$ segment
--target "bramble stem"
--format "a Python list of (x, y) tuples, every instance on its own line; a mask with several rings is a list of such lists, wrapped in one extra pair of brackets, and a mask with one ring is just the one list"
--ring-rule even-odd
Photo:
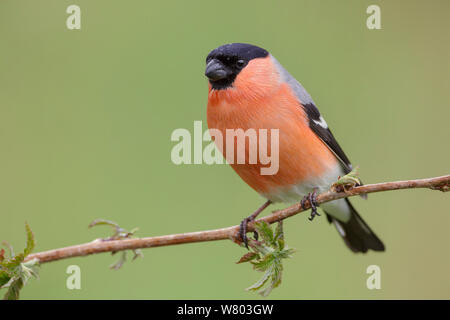
[[(45, 263), (63, 259), (107, 252), (114, 252), (126, 250), (130, 250), (199, 242), (230, 239), (239, 243), (238, 236), (239, 225), (228, 227), (219, 229), (178, 234), (150, 237), (108, 241), (98, 240), (92, 242), (36, 253), (28, 255), (25, 261), (34, 259), (38, 259), (40, 263)], [(330, 191), (317, 195), (316, 200), (318, 204), (342, 198), (364, 194), (394, 190), (418, 188), (426, 188), (434, 190), (446, 191), (450, 191), (450, 175), (438, 177), (423, 179), (389, 182), (366, 185), (353, 188), (345, 192), (334, 192)], [(255, 221), (263, 220), (270, 224), (280, 221), (309, 209), (311, 204), (306, 200), (304, 210), (299, 202), (287, 208), (273, 212), (267, 216)], [(247, 230), (249, 232), (254, 231), (253, 223), (250, 223)]]

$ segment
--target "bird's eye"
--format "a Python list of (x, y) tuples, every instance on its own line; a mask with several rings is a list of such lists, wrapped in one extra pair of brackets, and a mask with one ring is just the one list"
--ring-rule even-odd
[(243, 68), (245, 65), (245, 61), (241, 59), (236, 61), (236, 66), (239, 68)]

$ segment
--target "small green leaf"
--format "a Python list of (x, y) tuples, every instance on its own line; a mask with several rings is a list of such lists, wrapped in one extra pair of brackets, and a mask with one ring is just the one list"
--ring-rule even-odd
[(277, 257), (278, 259), (282, 259), (291, 258), (292, 254), (296, 251), (294, 249), (290, 248), (289, 249), (285, 249), (277, 252)]
[(345, 175), (339, 178), (337, 182), (333, 183), (331, 186), (331, 190), (334, 192), (344, 192), (349, 190), (356, 186), (363, 184), (359, 178), (359, 168), (357, 165), (352, 171)]
[(2, 263), (2, 266), (7, 269), (10, 270), (19, 266), (22, 261), (23, 263), (24, 258), (25, 258), (23, 253), (21, 253), (9, 259), (5, 259)]
[(90, 223), (88, 227), (89, 228), (93, 228), (91, 227), (102, 225), (106, 225), (110, 226), (114, 228), (119, 228), (119, 225), (116, 223), (115, 222), (103, 219), (96, 219)]
[(6, 300), (17, 300), (19, 299), (20, 291), (23, 287), (23, 281), (20, 277), (16, 279), (11, 279), (11, 281), (6, 285), (2, 287), (4, 287), (8, 288), (8, 289), (3, 299)]
[(248, 262), (258, 257), (258, 254), (254, 252), (249, 252), (245, 254), (240, 258), (240, 260), (236, 262), (237, 264), (242, 263)]
[(269, 224), (268, 224), (264, 221), (259, 221), (255, 223), (255, 228), (259, 235), (265, 243), (270, 244), (272, 244), (274, 240), (274, 237), (273, 232)]
[(134, 255), (132, 259), (133, 260), (134, 260), (140, 257), (141, 258), (145, 257), (144, 256), (143, 252), (141, 251), (143, 250), (137, 249), (135, 250), (133, 250)]
[(284, 237), (283, 226), (282, 221), (278, 223), (274, 232), (270, 225), (263, 221), (255, 222), (255, 229), (261, 237), (261, 241), (250, 240), (248, 244), (251, 251), (244, 255), (238, 262), (238, 263), (250, 261), (254, 269), (265, 273), (257, 282), (246, 290), (257, 291), (260, 295), (265, 296), (269, 295), (272, 290), (280, 285), (282, 277), (282, 269), (283, 271), (282, 259), (290, 258), (294, 250), (286, 247)]
[(275, 240), (277, 243), (279, 250), (283, 250), (285, 245), (284, 239), (283, 222), (281, 221), (279, 222), (278, 223), (275, 232)]
[(285, 246), (285, 241), (282, 239), (278, 239), (277, 242), (279, 249), (279, 250), (283, 250)]
[(15, 255), (12, 246), (6, 243), (5, 244), (10, 250), (10, 258), (5, 258), (5, 251), (1, 249), (0, 256), (1, 256), (0, 263), (0, 288), (6, 288), (8, 289), (3, 299), (12, 300), (18, 299), (20, 291), (30, 278), (38, 276), (39, 260), (35, 259), (25, 262), (23, 262), (26, 256), (27, 256), (33, 251), (35, 244), (34, 235), (29, 225), (26, 222), (25, 226), (27, 238), (26, 247), (22, 253)]
[(24, 251), (24, 257), (28, 256), (34, 249), (35, 245), (35, 242), (34, 235), (28, 223), (25, 224), (26, 229), (27, 239), (27, 243), (26, 247)]
[(4, 241), (2, 243), (7, 249), (8, 247), (9, 252), (9, 256), (12, 257), (16, 254), (14, 254), (14, 250), (13, 248), (8, 242)]
[(249, 247), (257, 253), (262, 256), (264, 256), (273, 250), (269, 247), (263, 242), (250, 239), (249, 240)]
[(38, 274), (39, 268), (39, 260), (36, 258), (20, 264), (20, 271), (19, 275), (22, 279), (23, 280), (23, 284), (26, 285), (26, 284), (31, 277), (39, 278)]
[(126, 261), (126, 251), (122, 251), (119, 260), (117, 262), (111, 265), (110, 264), (110, 269), (117, 270), (121, 268)]
[[(101, 240), (106, 241), (130, 239), (139, 228), (135, 228), (130, 231), (128, 231), (122, 228), (116, 223), (112, 221), (103, 219), (96, 219), (89, 224), (89, 228), (101, 225), (105, 225), (109, 226), (113, 228), (114, 232), (112, 236)], [(121, 268), (126, 261), (126, 251), (122, 251), (119, 260), (110, 266), (110, 268), (116, 270)], [(132, 251), (134, 255), (132, 259), (133, 261), (139, 257), (143, 257), (143, 254), (141, 250), (137, 249)], [(113, 255), (117, 252), (113, 252), (111, 254)]]
[(268, 269), (273, 263), (274, 258), (275, 260), (275, 256), (272, 254), (267, 254), (267, 255), (262, 258), (262, 259), (255, 262), (254, 261), (250, 262), (252, 263), (255, 270), (260, 271), (264, 271)]
[(255, 291), (259, 289), (267, 282), (271, 275), (272, 272), (269, 268), (264, 274), (258, 281), (251, 286), (246, 289), (246, 290), (251, 291)]
[(278, 262), (274, 264), (274, 266), (272, 276), (272, 288), (275, 288), (279, 286), (281, 282), (283, 266), (282, 266), (281, 262)]
[(283, 224), (282, 220), (277, 223), (277, 226), (275, 232), (275, 240), (284, 239)]
[(4, 286), (7, 282), (8, 283), (11, 278), (11, 276), (4, 270), (0, 270), (0, 287), (1, 289), (3, 285)]

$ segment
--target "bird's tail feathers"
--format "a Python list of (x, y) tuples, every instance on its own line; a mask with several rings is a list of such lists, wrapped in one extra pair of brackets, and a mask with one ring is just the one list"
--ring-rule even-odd
[(385, 247), (383, 243), (364, 221), (354, 208), (348, 199), (345, 199), (351, 212), (351, 218), (345, 223), (336, 219), (327, 213), (327, 217), (330, 223), (333, 223), (347, 246), (354, 252), (366, 252), (370, 249), (376, 251), (385, 251)]

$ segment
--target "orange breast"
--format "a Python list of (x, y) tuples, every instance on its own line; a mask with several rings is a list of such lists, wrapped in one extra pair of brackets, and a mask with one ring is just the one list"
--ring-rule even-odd
[[(269, 166), (260, 163), (250, 164), (248, 160), (249, 152), (248, 144), (246, 143), (245, 164), (231, 164), (232, 167), (243, 180), (255, 190), (260, 193), (269, 193), (280, 188), (310, 180), (322, 175), (336, 166), (338, 162), (334, 155), (309, 127), (306, 115), (298, 100), (286, 83), (279, 83), (278, 75), (273, 69), (268, 59), (257, 59), (255, 63), (243, 70), (236, 80), (232, 88), (224, 90), (210, 90), (207, 111), (208, 127), (218, 129), (223, 133), (223, 153), (226, 154), (226, 129), (255, 129), (258, 134), (258, 129), (279, 129), (279, 171), (273, 175), (261, 175), (260, 168)], [(260, 85), (255, 88), (255, 80)], [(269, 154), (271, 152), (269, 139)]]

